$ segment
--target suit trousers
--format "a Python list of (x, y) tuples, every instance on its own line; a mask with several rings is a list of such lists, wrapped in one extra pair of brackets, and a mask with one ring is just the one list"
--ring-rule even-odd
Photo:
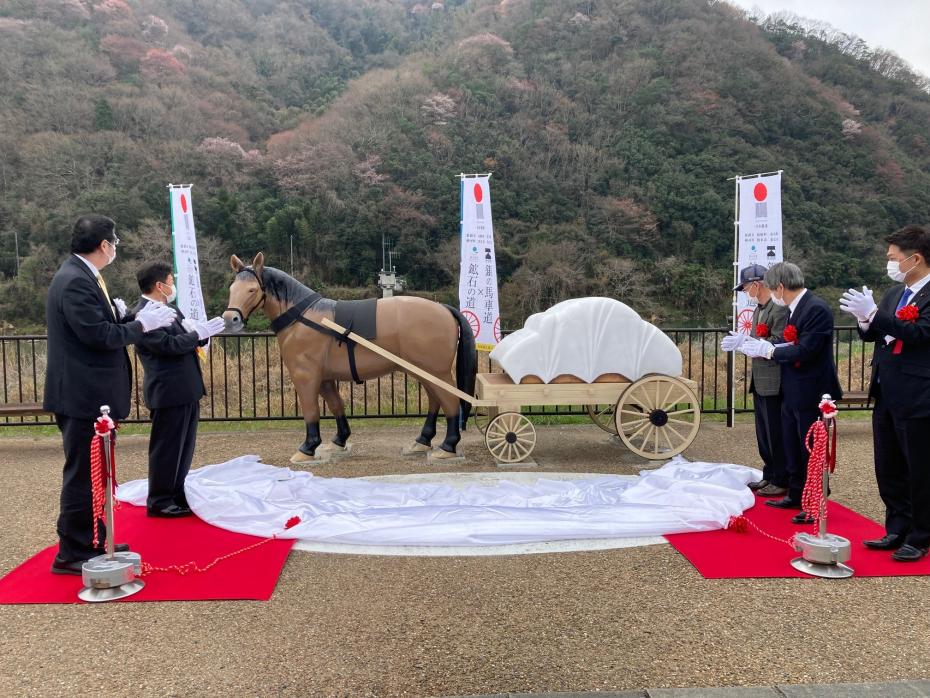
[(807, 409), (795, 409), (787, 407), (783, 402), (781, 411), (782, 429), (785, 458), (785, 467), (788, 478), (789, 498), (800, 501), (807, 478), (807, 464), (809, 457), (805, 442), (810, 427), (820, 416), (819, 408)]
[(763, 463), (763, 479), (780, 487), (788, 487), (788, 477), (785, 467), (785, 459), (781, 421), (781, 407), (782, 401), (780, 395), (768, 396), (761, 396), (756, 393), (753, 398), (754, 402), (754, 413), (758, 450)]
[(884, 407), (880, 396), (875, 404), (872, 415), (875, 470), (879, 493), (886, 508), (886, 533), (905, 536), (905, 542), (920, 548), (930, 547), (930, 468), (927, 464), (927, 436), (930, 432), (930, 418), (911, 418), (897, 417)]
[(152, 425), (149, 446), (149, 490), (146, 507), (151, 510), (161, 510), (171, 505), (188, 506), (183, 486), (191, 465), (196, 439), (200, 408), (199, 402), (193, 402), (184, 405), (161, 408), (151, 410)]
[(98, 546), (93, 546), (93, 519), (90, 452), (94, 431), (95, 420), (75, 418), (60, 414), (55, 414), (56, 422), (62, 435), (65, 459), (57, 531), (59, 538), (59, 556), (66, 561), (87, 560), (102, 553), (106, 532), (105, 524), (100, 521), (98, 530), (99, 540)]

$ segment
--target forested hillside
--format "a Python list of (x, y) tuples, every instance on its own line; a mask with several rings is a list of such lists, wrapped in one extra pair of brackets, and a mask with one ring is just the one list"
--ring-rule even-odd
[(724, 3), (701, 0), (467, 0), (426, 4), (389, 0), (6, 0), (0, 14), (0, 332), (42, 326), (44, 289), (66, 250), (70, 225), (80, 212), (110, 214), (119, 225), (120, 257), (108, 275), (113, 293), (135, 297), (132, 274), (141, 259), (169, 253), (167, 182), (192, 182), (209, 305), (225, 306), (229, 253), (247, 256), (264, 249), (268, 263), (289, 270), (292, 240), (296, 276), (332, 295), (373, 293), (382, 233), (397, 242), (399, 268), (414, 290), (448, 301), (457, 295), (458, 173), (490, 171), (504, 326), (519, 327), (526, 315), (570, 296), (604, 294), (620, 298), (659, 322), (724, 322), (731, 276), (733, 188), (727, 177), (783, 168), (786, 256), (802, 265), (815, 287), (881, 282), (880, 237), (902, 224), (930, 221), (930, 98), (925, 81), (892, 55), (783, 17), (754, 20)]

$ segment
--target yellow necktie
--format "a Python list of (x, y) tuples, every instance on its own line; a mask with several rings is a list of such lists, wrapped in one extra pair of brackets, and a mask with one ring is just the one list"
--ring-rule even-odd
[(104, 280), (102, 276), (99, 273), (96, 277), (98, 284), (102, 290), (106, 299), (108, 307), (113, 318), (117, 320), (113, 305), (111, 300)]

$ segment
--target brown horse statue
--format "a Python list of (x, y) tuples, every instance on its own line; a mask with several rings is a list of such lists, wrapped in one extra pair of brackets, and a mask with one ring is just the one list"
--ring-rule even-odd
[[(365, 380), (389, 374), (395, 365), (386, 358), (320, 325), (322, 318), (333, 319), (337, 302), (324, 298), (281, 270), (264, 266), (264, 256), (259, 252), (248, 267), (235, 254), (230, 258), (235, 277), (230, 287), (229, 304), (223, 315), (228, 331), (241, 332), (252, 313), (261, 308), (272, 322), (283, 360), (298, 394), (306, 426), (306, 439), (291, 459), (294, 463), (317, 462), (323, 454), (316, 452), (322, 441), (319, 428), (320, 412), (318, 396), (322, 395), (335, 418), (337, 432), (332, 441), (334, 448), (324, 446), (321, 450), (346, 451), (350, 430), (336, 381)], [(477, 365), (477, 356), (473, 334), (466, 320), (457, 309), (418, 297), (399, 296), (373, 300), (376, 334), (370, 341), (469, 394), (474, 394)], [(419, 436), (406, 453), (429, 452), (435, 435), (439, 407), (443, 410), (447, 424), (446, 437), (432, 458), (456, 457), (456, 447), (471, 407), (469, 403), (427, 382), (422, 382), (429, 399), (428, 414)]]

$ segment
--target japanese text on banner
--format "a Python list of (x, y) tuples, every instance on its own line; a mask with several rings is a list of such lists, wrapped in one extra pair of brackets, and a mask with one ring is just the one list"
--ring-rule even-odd
[(501, 339), (496, 263), (488, 176), (462, 177), (461, 179), (461, 245), (459, 294), (461, 311), (471, 326), (479, 350), (490, 351)]
[[(739, 200), (737, 269), (740, 274), (747, 267), (758, 265), (767, 269), (777, 262), (783, 262), (781, 194), (781, 172), (771, 175), (738, 179)], [(741, 292), (737, 295), (737, 330), (747, 334), (751, 327), (752, 307), (746, 294)]]
[(170, 200), (173, 246), (175, 265), (175, 281), (177, 288), (177, 306), (186, 317), (199, 322), (207, 320), (201, 285), (196, 237), (192, 208), (190, 187), (171, 187), (170, 192)]

